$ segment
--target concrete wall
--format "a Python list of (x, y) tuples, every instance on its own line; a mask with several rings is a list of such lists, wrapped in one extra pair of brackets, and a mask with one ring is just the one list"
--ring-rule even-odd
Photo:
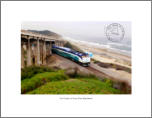
[(40, 34), (38, 38), (38, 36), (34, 36), (23, 34), (21, 34), (21, 68), (24, 68), (25, 66), (38, 65), (45, 65), (47, 64), (47, 60), (50, 55), (51, 57), (52, 52), (51, 51), (52, 45), (53, 43), (58, 46), (63, 46), (64, 42), (59, 40), (49, 40), (43, 37), (42, 38)]
[(21, 38), (21, 68), (24, 68), (25, 66), (36, 65), (44, 65), (48, 64), (46, 62), (47, 57), (50, 56), (51, 56), (52, 52), (51, 54), (52, 41), (45, 41), (45, 39), (43, 38), (34, 37), (26, 36), (22, 35)]

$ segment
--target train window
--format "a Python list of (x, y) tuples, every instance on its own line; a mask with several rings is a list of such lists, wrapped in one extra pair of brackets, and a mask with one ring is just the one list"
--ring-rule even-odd
[(85, 54), (81, 57), (89, 57), (89, 55), (87, 54)]

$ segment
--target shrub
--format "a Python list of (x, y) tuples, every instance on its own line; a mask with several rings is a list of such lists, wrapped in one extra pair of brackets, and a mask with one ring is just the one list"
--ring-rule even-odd
[(108, 86), (113, 87), (113, 81), (109, 79), (105, 78), (104, 81)]
[(66, 42), (64, 45), (64, 47), (67, 47), (80, 52), (83, 52), (83, 50), (82, 50), (78, 47), (77, 46), (70, 43), (71, 42)]
[(78, 67), (74, 67), (76, 68), (69, 68), (65, 70), (65, 74), (71, 78), (84, 78), (82, 77), (86, 78), (84, 77), (91, 78), (95, 78), (96, 76), (92, 74), (88, 73), (81, 72)]
[(98, 78), (94, 75), (92, 74), (88, 74), (78, 73), (75, 75), (75, 78), (92, 78), (96, 79)]
[(57, 72), (47, 72), (38, 74), (33, 77), (29, 79), (22, 80), (21, 83), (21, 93), (25, 93), (34, 89), (42, 85), (43, 85), (48, 82), (54, 81), (65, 80), (69, 78), (64, 74), (64, 73), (63, 71), (59, 71)]
[(21, 70), (21, 80), (24, 80), (26, 78), (30, 78), (34, 76), (35, 74), (45, 72), (53, 72), (53, 70), (51, 68), (43, 66), (29, 66), (31, 67), (26, 67), (22, 69)]
[(91, 61), (95, 63), (95, 64), (99, 63), (99, 61), (94, 59), (95, 58), (91, 58)]

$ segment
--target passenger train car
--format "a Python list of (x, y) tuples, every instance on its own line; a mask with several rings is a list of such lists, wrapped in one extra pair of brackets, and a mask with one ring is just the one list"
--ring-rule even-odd
[(57, 45), (53, 45), (52, 48), (52, 52), (57, 54), (66, 58), (68, 58), (84, 66), (89, 66), (90, 64), (90, 57), (88, 53), (79, 52), (71, 49), (70, 48), (55, 46)]

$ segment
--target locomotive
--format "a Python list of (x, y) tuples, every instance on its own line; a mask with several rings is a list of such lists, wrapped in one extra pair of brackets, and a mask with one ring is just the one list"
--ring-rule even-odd
[(64, 57), (76, 62), (82, 65), (83, 66), (89, 66), (90, 64), (90, 57), (88, 53), (87, 53), (76, 51), (72, 49), (66, 47), (62, 47), (54, 45), (52, 47), (52, 52)]

